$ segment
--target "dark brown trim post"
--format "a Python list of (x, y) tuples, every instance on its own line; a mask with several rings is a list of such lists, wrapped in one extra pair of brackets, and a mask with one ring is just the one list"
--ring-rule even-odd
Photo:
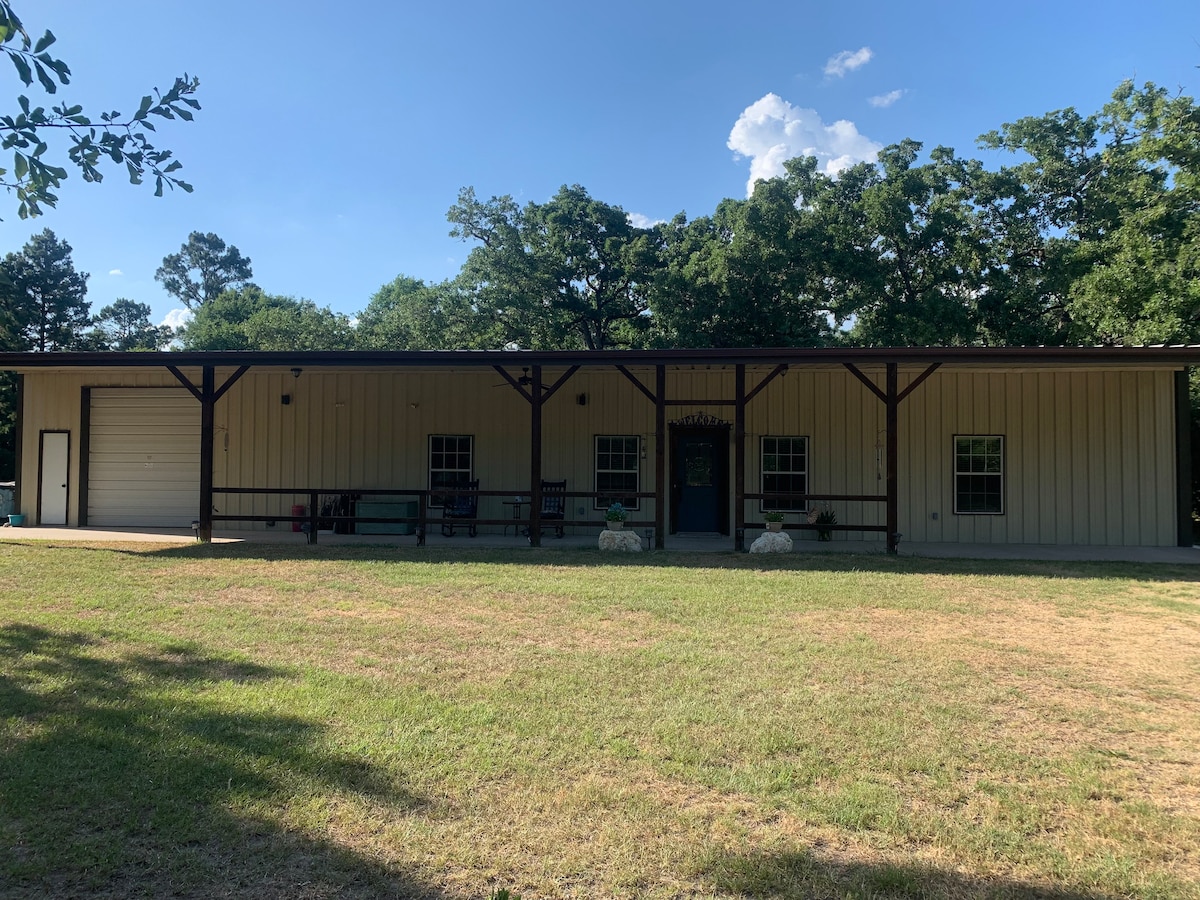
[(734, 429), (735, 501), (734, 550), (744, 550), (745, 526), (745, 434), (746, 390), (746, 366), (738, 363), (735, 367), (735, 425)]
[(1187, 368), (1175, 373), (1176, 480), (1177, 484), (1177, 542), (1179, 546), (1190, 547), (1194, 545), (1192, 513), (1193, 495), (1193, 481), (1195, 474), (1192, 470), (1192, 412), (1190, 398), (1189, 372)]
[(655, 432), (656, 436), (655, 457), (655, 482), (656, 486), (655, 509), (655, 549), (662, 549), (665, 545), (667, 501), (666, 448), (667, 439), (666, 430), (666, 367), (659, 364), (656, 368)]
[(887, 554), (896, 554), (898, 550), (899, 537), (898, 528), (898, 363), (886, 363), (886, 388), (885, 395), (887, 442), (886, 503)]
[(200, 484), (200, 501), (198, 537), (203, 542), (208, 543), (212, 541), (213, 513), (213, 489), (215, 397), (215, 371), (213, 366), (204, 366), (202, 372), (202, 383), (200, 395), (201, 409)]
[(541, 547), (541, 528), (540, 523), (542, 500), (541, 482), (542, 478), (542, 410), (543, 400), (542, 367), (538, 365), (531, 366), (532, 380), (530, 385), (531, 397), (531, 418), (530, 521), (529, 541), (532, 546)]

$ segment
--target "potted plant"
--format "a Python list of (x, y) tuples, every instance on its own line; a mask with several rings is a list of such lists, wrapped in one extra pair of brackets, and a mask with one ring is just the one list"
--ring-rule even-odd
[(767, 530), (771, 532), (781, 532), (784, 519), (784, 515), (783, 511), (773, 510), (764, 513), (764, 518), (767, 525)]
[(621, 530), (627, 518), (627, 512), (620, 502), (614, 502), (607, 510), (605, 514), (605, 518), (608, 529), (613, 530)]
[[(818, 526), (838, 524), (836, 514), (829, 505), (825, 504), (822, 508), (815, 507), (809, 511), (808, 522)], [(832, 529), (818, 527), (817, 531), (818, 541), (832, 541)]]

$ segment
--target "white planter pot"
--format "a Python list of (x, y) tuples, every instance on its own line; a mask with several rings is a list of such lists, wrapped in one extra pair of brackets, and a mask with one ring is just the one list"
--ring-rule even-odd
[(608, 530), (619, 531), (623, 529), (625, 523), (622, 521), (606, 521), (606, 523)]

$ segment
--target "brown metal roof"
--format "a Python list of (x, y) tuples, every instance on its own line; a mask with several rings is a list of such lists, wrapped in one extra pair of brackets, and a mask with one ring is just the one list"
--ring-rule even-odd
[(915, 347), (889, 348), (756, 348), (580, 351), (476, 350), (428, 351), (191, 351), (141, 352), (40, 352), (0, 353), (0, 370), (25, 370), (45, 368), (215, 367), (260, 366), (283, 368), (299, 367), (378, 368), (462, 368), (504, 366), (598, 366), (621, 365), (636, 367), (660, 365), (831, 365), (930, 364), (987, 366), (1090, 365), (1200, 365), (1200, 344), (1115, 347)]

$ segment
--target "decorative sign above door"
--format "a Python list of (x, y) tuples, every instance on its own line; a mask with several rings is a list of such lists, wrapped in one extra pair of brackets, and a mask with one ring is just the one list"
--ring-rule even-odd
[(698, 412), (673, 421), (669, 423), (672, 427), (681, 428), (711, 428), (722, 427), (726, 428), (730, 427), (730, 423), (707, 413)]

